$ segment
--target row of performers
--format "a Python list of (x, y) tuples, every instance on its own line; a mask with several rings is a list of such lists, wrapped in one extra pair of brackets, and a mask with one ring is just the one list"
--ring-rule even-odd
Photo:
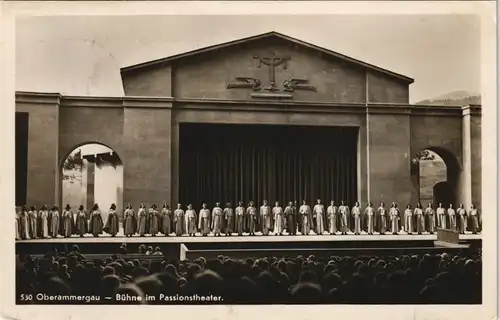
[[(394, 201), (388, 210), (383, 201), (376, 210), (370, 202), (363, 210), (357, 201), (351, 209), (342, 201), (338, 207), (334, 200), (326, 210), (319, 198), (312, 209), (304, 200), (299, 208), (295, 202), (291, 202), (283, 209), (277, 201), (272, 209), (265, 200), (258, 210), (252, 200), (245, 209), (241, 201), (234, 210), (229, 202), (224, 209), (217, 203), (211, 211), (205, 202), (198, 214), (189, 203), (185, 212), (180, 203), (173, 212), (166, 203), (160, 211), (154, 203), (148, 210), (143, 203), (136, 212), (130, 203), (124, 212), (123, 221), (124, 235), (130, 237), (136, 234), (143, 236), (147, 234), (154, 236), (160, 234), (167, 235), (174, 234), (178, 236), (187, 235), (193, 236), (198, 232), (205, 236), (211, 233), (217, 236), (248, 233), (252, 235), (259, 231), (264, 235), (271, 234), (282, 235), (285, 230), (292, 235), (299, 233), (306, 235), (312, 231), (320, 235), (326, 232), (331, 234), (352, 232), (357, 235), (364, 231), (369, 234), (376, 232), (382, 234), (389, 232), (397, 234), (401, 229), (409, 234), (427, 232), (434, 234), (436, 227), (457, 230), (462, 234), (467, 230), (477, 233), (480, 229), (481, 219), (477, 209), (473, 204), (467, 212), (462, 203), (456, 211), (451, 204), (447, 209), (440, 203), (436, 209), (429, 203), (427, 208), (423, 209), (419, 202), (414, 210), (409, 204), (401, 216), (400, 210)], [(90, 212), (90, 220), (82, 205), (75, 214), (68, 204), (61, 216), (56, 205), (49, 212), (44, 205), (39, 212), (33, 207), (29, 211), (24, 207), (16, 220), (16, 236), (21, 239), (52, 237), (91, 234), (97, 237), (104, 232), (116, 237), (119, 231), (119, 217), (114, 204), (110, 207), (106, 223), (99, 208), (96, 203)]]

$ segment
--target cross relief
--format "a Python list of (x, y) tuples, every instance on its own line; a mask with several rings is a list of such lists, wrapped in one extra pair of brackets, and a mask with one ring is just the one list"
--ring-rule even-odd
[(236, 77), (234, 83), (229, 83), (227, 86), (228, 89), (252, 89), (255, 93), (250, 96), (255, 98), (292, 98), (291, 92), (292, 93), (297, 90), (316, 91), (316, 87), (310, 84), (307, 79), (291, 78), (284, 80), (281, 86), (276, 82), (276, 71), (278, 67), (285, 69), (288, 67), (288, 61), (292, 59), (287, 56), (278, 57), (274, 55), (270, 56), (255, 56), (252, 58), (258, 62), (257, 68), (268, 67), (268, 80), (263, 84), (261, 80), (253, 77)]

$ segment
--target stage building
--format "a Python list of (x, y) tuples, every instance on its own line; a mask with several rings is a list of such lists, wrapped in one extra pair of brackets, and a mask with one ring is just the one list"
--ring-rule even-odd
[[(124, 97), (88, 97), (66, 96), (54, 93), (16, 92), (16, 203), (21, 204), (62, 204), (62, 165), (69, 154), (83, 144), (96, 143), (112, 148), (123, 164), (123, 202), (157, 204), (193, 203), (196, 209), (203, 200), (211, 206), (216, 202), (255, 201), (258, 205), (263, 200), (286, 202), (292, 200), (313, 202), (320, 197), (324, 203), (334, 200), (352, 205), (359, 200), (362, 204), (397, 201), (401, 207), (419, 200), (481, 206), (481, 106), (426, 106), (409, 104), (409, 88), (414, 79), (275, 32), (271, 32), (121, 69)], [(425, 149), (436, 154), (446, 163), (434, 180), (419, 179), (422, 172), (435, 165), (424, 158)]]

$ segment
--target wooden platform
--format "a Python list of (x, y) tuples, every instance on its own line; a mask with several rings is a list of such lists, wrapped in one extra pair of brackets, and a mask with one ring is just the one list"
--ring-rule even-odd
[[(290, 235), (284, 234), (283, 236), (275, 235), (264, 236), (258, 233), (254, 236), (245, 235), (241, 236), (235, 234), (231, 236), (215, 236), (211, 234), (207, 236), (198, 235), (194, 237), (184, 236), (158, 236), (152, 237), (153, 236), (138, 237), (140, 236), (126, 237), (119, 235), (112, 237), (109, 235), (102, 235), (99, 237), (94, 237), (88, 234), (84, 237), (74, 236), (67, 238), (62, 237), (43, 239), (17, 240), (16, 243), (121, 243), (187, 243), (214, 243), (269, 242), (277, 243), (282, 242), (324, 242), (337, 241), (341, 242), (362, 241), (430, 241), (437, 241), (437, 234), (424, 234), (420, 235), (416, 234), (409, 235), (401, 231), (398, 235), (387, 234), (383, 235), (377, 234), (369, 235), (365, 233), (358, 235), (351, 234), (345, 235), (338, 234), (334, 235), (325, 234), (321, 235), (309, 234), (311, 235)], [(459, 236), (459, 240), (481, 240), (483, 235), (468, 233)]]

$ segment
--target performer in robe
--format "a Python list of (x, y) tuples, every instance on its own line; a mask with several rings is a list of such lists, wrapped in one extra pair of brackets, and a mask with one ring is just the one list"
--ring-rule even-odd
[(350, 211), (348, 206), (346, 205), (345, 205), (344, 201), (341, 201), (341, 205), (339, 206), (340, 222), (341, 231), (342, 235), (347, 235), (347, 233), (349, 229), (349, 225), (348, 223), (350, 215)]
[(263, 200), (263, 204), (260, 208), (260, 221), (261, 231), (264, 236), (270, 235), (269, 234), (269, 233), (271, 226), (271, 209), (268, 204), (267, 200)]
[(415, 220), (416, 228), (417, 233), (420, 235), (423, 233), (421, 232), (425, 232), (425, 219), (423, 213), (422, 207), (420, 203), (421, 202), (418, 202), (414, 211)]
[(320, 199), (317, 199), (317, 203), (313, 208), (313, 219), (315, 222), (315, 233), (318, 235), (323, 235), (323, 234), (325, 230), (325, 218), (324, 220), (325, 214), (325, 210), (323, 204), (322, 204)]
[(410, 204), (408, 204), (404, 213), (404, 231), (408, 234), (412, 234), (413, 230), (413, 213), (412, 208)]
[(17, 209), (17, 206), (15, 209), (15, 238), (16, 240), (20, 240), (21, 239), (20, 226), (20, 214)]
[(179, 202), (179, 204), (177, 204), (177, 208), (174, 212), (173, 222), (174, 224), (174, 231), (176, 236), (182, 236), (185, 232), (185, 214), (183, 210), (182, 211), (182, 206)]
[(30, 239), (30, 224), (28, 210), (27, 206), (23, 206), (20, 213), (19, 222), (21, 239)]
[(226, 236), (231, 236), (234, 231), (234, 227), (235, 221), (234, 212), (232, 208), (232, 204), (229, 202), (227, 202), (226, 207), (223, 212), (224, 218), (225, 232)]
[(161, 229), (161, 233), (165, 235), (165, 236), (169, 236), (172, 231), (172, 212), (169, 207), (169, 206), (166, 202), (163, 206), (161, 214), (161, 220), (162, 224)]
[(449, 228), (454, 231), (457, 231), (456, 213), (455, 209), (453, 208), (453, 204), (450, 204), (448, 209), (447, 212), (448, 217), (449, 221)]
[(118, 214), (116, 211), (116, 206), (113, 202), (110, 207), (107, 218), (104, 228), (104, 231), (114, 237), (118, 234), (119, 230), (119, 219)]
[[(197, 231), (197, 215), (191, 204), (188, 204), (187, 209), (185, 215), (185, 227), (186, 233), (190, 236), (195, 236)], [(210, 213), (208, 209), (206, 204), (203, 204), (203, 208), (201, 209), (205, 211), (204, 217), (205, 216), (207, 220), (209, 219), (210, 215)], [(209, 225), (209, 221), (206, 221), (206, 227), (204, 224), (205, 229), (209, 229)], [(204, 233), (203, 232), (202, 228), (200, 226), (200, 232)], [(200, 220), (201, 218), (201, 213), (200, 215)], [(207, 231), (210, 232), (209, 230)]]
[(38, 213), (35, 206), (32, 206), (28, 212), (29, 235), (31, 239), (39, 238)]
[(57, 237), (59, 234), (60, 223), (61, 219), (60, 214), (58, 207), (54, 205), (51, 211), (50, 230), (50, 234), (52, 238), (57, 238)]
[(472, 233), (475, 234), (476, 234), (481, 231), (481, 218), (479, 210), (478, 210), (474, 204), (472, 204), (470, 209), (469, 214), (471, 225)]
[(49, 212), (46, 205), (42, 205), (41, 209), (39, 213), (40, 237), (43, 238), (48, 238), (49, 234)]
[(73, 228), (74, 230), (74, 225), (73, 214), (71, 210), (71, 205), (67, 204), (64, 211), (63, 212), (62, 216), (63, 230), (63, 236), (67, 238), (72, 236), (71, 235), (74, 233)]
[(239, 236), (242, 236), (245, 229), (244, 228), (244, 223), (245, 219), (246, 211), (243, 205), (242, 201), (239, 201), (238, 205), (235, 210), (235, 227), (236, 231)]
[(351, 211), (351, 215), (353, 216), (354, 222), (354, 233), (355, 235), (359, 235), (361, 231), (361, 219), (360, 214), (361, 216), (361, 211), (359, 202), (356, 201), (354, 206)]
[(369, 202), (365, 210), (365, 215), (367, 223), (366, 222), (367, 228), (367, 232), (369, 235), (373, 235), (375, 223), (375, 211), (371, 202)]
[(147, 231), (147, 211), (145, 206), (142, 202), (138, 210), (137, 215), (138, 215), (137, 222), (137, 229), (136, 233), (140, 234), (139, 235), (139, 236), (144, 237)]
[(104, 225), (103, 221), (102, 214), (97, 203), (93, 205), (90, 216), (91, 215), (89, 227), (89, 231), (94, 237), (98, 237), (99, 235), (103, 233), (103, 229)]
[(388, 228), (388, 221), (390, 221), (389, 217), (388, 216), (388, 212), (385, 206), (385, 202), (381, 202), (379, 207), (377, 210), (377, 217), (376, 222), (377, 226), (376, 227), (380, 235), (385, 235)]
[(158, 212), (156, 204), (153, 204), (149, 211), (149, 233), (154, 237), (159, 233), (160, 229), (160, 213)]
[(274, 206), (272, 210), (272, 214), (274, 222), (274, 226), (273, 231), (275, 235), (283, 235), (284, 228), (285, 224), (284, 213), (283, 209), (280, 205), (278, 201), (276, 201)]
[[(210, 226), (211, 228), (210, 221), (211, 215), (206, 203), (203, 203), (201, 209), (199, 213), (198, 222), (198, 229), (200, 232), (202, 236), (208, 236), (209, 233), (210, 235)], [(191, 231), (188, 231), (188, 234), (191, 235)], [(188, 214), (186, 211), (186, 216), (187, 218)], [(194, 230), (193, 235), (197, 232), (195, 231)]]
[(88, 233), (88, 226), (87, 215), (82, 204), (79, 208), (78, 210), (75, 225), (75, 233), (81, 237), (84, 237), (85, 234)]
[(300, 221), (300, 231), (302, 235), (309, 235), (311, 229), (312, 221), (312, 212), (310, 207), (304, 199), (299, 209)]
[(391, 225), (391, 231), (393, 235), (397, 235), (399, 232), (399, 225), (400, 215), (399, 210), (396, 203), (394, 201), (391, 205), (391, 208), (389, 209), (389, 213)]
[(247, 216), (248, 216), (247, 220), (248, 224), (248, 230), (250, 235), (254, 237), (256, 230), (257, 210), (255, 206), (253, 201), (250, 201), (246, 211)]
[(293, 202), (291, 200), (285, 208), (284, 213), (284, 214), (286, 221), (286, 229), (289, 235), (296, 235), (297, 229), (297, 222), (296, 207), (295, 207)]
[(336, 205), (335, 201), (331, 201), (330, 205), (327, 209), (328, 230), (329, 234), (334, 235), (338, 230), (337, 224), (338, 214), (338, 208)]
[(459, 231), (461, 234), (465, 234), (466, 229), (467, 231), (468, 219), (467, 212), (463, 204), (460, 204), (458, 209), (457, 210), (456, 214), (458, 215), (459, 219)]
[(127, 237), (131, 237), (135, 234), (137, 229), (136, 224), (135, 213), (132, 207), (132, 204), (129, 203), (126, 207), (124, 214), (123, 224), (124, 234)]
[(212, 232), (213, 232), (215, 236), (220, 236), (221, 233), (223, 229), (224, 213), (221, 207), (220, 206), (220, 202), (217, 202), (215, 206), (212, 210), (211, 225)]
[(427, 222), (427, 230), (430, 234), (434, 234), (436, 227), (436, 213), (433, 207), (432, 206), (432, 202), (431, 204), (429, 201), (428, 206), (425, 210), (424, 215), (425, 215), (425, 219)]
[(442, 203), (439, 203), (437, 210), (436, 208), (436, 212), (438, 223), (438, 227), (446, 230), (447, 226), (446, 220), (447, 222), (446, 212), (444, 208)]

